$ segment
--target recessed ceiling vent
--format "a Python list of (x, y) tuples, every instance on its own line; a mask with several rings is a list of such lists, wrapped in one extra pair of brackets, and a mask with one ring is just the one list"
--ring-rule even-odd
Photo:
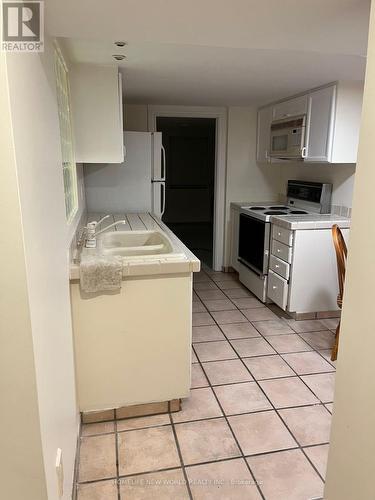
[(117, 54), (113, 55), (113, 58), (118, 61), (120, 61), (126, 58), (126, 56), (124, 55)]
[(115, 44), (115, 45), (119, 47), (123, 47), (128, 44), (126, 43), (128, 42), (121, 41), (117, 41), (113, 43)]

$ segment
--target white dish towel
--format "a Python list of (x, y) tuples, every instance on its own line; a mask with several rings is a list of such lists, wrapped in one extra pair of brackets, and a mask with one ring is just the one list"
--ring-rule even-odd
[(118, 290), (121, 288), (122, 276), (122, 258), (118, 256), (109, 256), (91, 255), (81, 258), (80, 269), (80, 284), (82, 291), (90, 293)]

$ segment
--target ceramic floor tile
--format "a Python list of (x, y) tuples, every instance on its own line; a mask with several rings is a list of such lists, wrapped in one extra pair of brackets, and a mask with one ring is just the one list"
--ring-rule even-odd
[(163, 425), (170, 424), (169, 414), (161, 414), (159, 415), (153, 415), (142, 417), (129, 418), (127, 419), (117, 421), (117, 430), (118, 432), (127, 430), (131, 430), (150, 427), (159, 426)]
[(251, 309), (255, 308), (264, 307), (264, 304), (254, 297), (253, 298), (249, 297), (251, 298), (232, 298), (233, 303), (240, 309)]
[(333, 361), (331, 359), (332, 349), (321, 349), (317, 351), (317, 352), (323, 356), (326, 360), (328, 362), (333, 366), (336, 368), (337, 362), (337, 360)]
[(253, 380), (247, 369), (239, 359), (233, 359), (235, 360), (217, 361), (213, 362), (203, 363), (203, 368), (212, 385), (228, 384), (249, 381)]
[(297, 444), (284, 424), (275, 411), (268, 411), (243, 415), (233, 416), (228, 419), (230, 424), (242, 450), (245, 455), (250, 455), (297, 447)]
[(235, 352), (227, 341), (216, 341), (214, 342), (198, 343), (194, 345), (196, 353), (199, 358), (201, 362), (210, 361), (214, 361), (228, 359), (233, 359), (238, 357)]
[(193, 291), (193, 296), (192, 298), (193, 302), (200, 302), (200, 299), (197, 294)]
[(230, 280), (232, 281), (226, 281), (216, 282), (217, 286), (224, 291), (232, 289), (243, 289), (243, 288), (242, 284), (238, 281)]
[(326, 404), (325, 405), (325, 406), (332, 415), (333, 409), (333, 403), (328, 403)]
[(82, 437), (86, 436), (90, 436), (100, 434), (104, 434), (111, 433), (115, 431), (114, 427), (114, 423), (113, 421), (111, 422), (106, 422), (87, 424), (83, 424), (81, 430), (81, 435)]
[(267, 380), (258, 382), (276, 408), (283, 408), (295, 406), (309, 405), (319, 403), (319, 400), (314, 395), (298, 377), (287, 377), (289, 378)]
[(284, 334), (293, 334), (294, 332), (286, 323), (286, 322), (280, 319), (276, 319), (278, 320), (260, 321), (254, 323), (255, 328), (264, 336), (270, 336)]
[(326, 328), (330, 330), (335, 330), (337, 327), (340, 320), (340, 318), (327, 318), (329, 319), (325, 319), (319, 320), (324, 324), (325, 328)]
[(137, 474), (142, 472), (155, 471), (166, 468), (179, 467), (180, 462), (171, 425), (125, 432), (119, 432), (118, 437), (119, 473), (121, 475)]
[(211, 316), (208, 312), (202, 313), (193, 313), (192, 316), (192, 327), (199, 326), (214, 325), (215, 323)]
[(86, 484), (79, 484), (77, 487), (77, 500), (118, 500), (117, 485), (114, 480), (106, 480), (108, 481), (103, 481)]
[(320, 474), (325, 479), (328, 457), (329, 447), (328, 444), (316, 446), (304, 448), (305, 452)]
[(235, 273), (221, 273), (219, 274), (214, 274), (210, 276), (213, 281), (217, 283), (220, 282), (227, 282), (231, 281), (238, 282), (238, 275)]
[(328, 330), (324, 330), (326, 331), (321, 331), (301, 334), (301, 337), (315, 349), (319, 350), (322, 349), (330, 349), (333, 347), (335, 338), (334, 334)]
[(249, 382), (247, 383), (243, 383), (220, 386), (215, 387), (214, 390), (226, 415), (233, 415), (269, 409), (272, 408), (266, 397), (255, 382)]
[(207, 282), (198, 282), (200, 283), (194, 282), (193, 285), (193, 289), (198, 292), (198, 291), (205, 290), (218, 290), (218, 288), (216, 284), (214, 282), (210, 281), (205, 281)]
[(225, 311), (213, 312), (212, 315), (218, 324), (239, 323), (243, 322), (247, 322), (247, 320), (243, 314), (239, 311), (238, 310), (235, 310), (231, 311)]
[(278, 355), (274, 355), (270, 356), (247, 358), (243, 360), (256, 380), (276, 378), (279, 377), (287, 377), (295, 375), (293, 371), (282, 358)]
[(300, 353), (284, 354), (282, 357), (293, 369), (297, 374), (301, 375), (306, 374), (327, 372), (334, 371), (334, 367), (322, 358), (318, 353), (314, 352), (302, 352)]
[(182, 407), (181, 411), (173, 413), (172, 416), (174, 422), (181, 422), (222, 416), (222, 413), (214, 395), (210, 388), (202, 388), (191, 390), (190, 397), (182, 400)]
[(201, 290), (197, 291), (197, 293), (201, 300), (212, 300), (227, 299), (226, 295), (225, 295), (221, 290), (218, 289), (214, 290)]
[(221, 299), (217, 300), (204, 300), (204, 303), (207, 308), (210, 312), (213, 311), (225, 311), (236, 310), (236, 306), (228, 299)]
[(192, 350), (192, 362), (193, 364), (198, 362), (198, 360), (195, 353), (193, 349)]
[(331, 421), (331, 415), (323, 405), (310, 406), (280, 410), (280, 415), (299, 443), (302, 446), (312, 445), (329, 442)]
[(193, 282), (196, 283), (207, 282), (211, 281), (210, 277), (205, 273), (201, 273), (199, 272), (197, 273), (193, 273)]
[(320, 331), (325, 329), (325, 325), (323, 324), (322, 320), (301, 320), (297, 321), (293, 319), (287, 319), (286, 321), (296, 333), (302, 333), (309, 332)]
[(320, 374), (303, 376), (301, 377), (303, 380), (323, 403), (328, 403), (333, 401), (334, 393), (334, 389), (335, 373), (330, 373), (328, 374)]
[(310, 351), (313, 349), (296, 334), (287, 334), (285, 335), (271, 336), (267, 338), (268, 342), (272, 345), (277, 352), (281, 354), (286, 353), (305, 351)]
[(245, 288), (237, 288), (235, 289), (230, 289), (225, 291), (225, 293), (230, 299), (243, 298), (250, 297), (254, 297), (252, 293), (248, 290)]
[(228, 339), (238, 339), (243, 338), (260, 337), (259, 333), (254, 327), (251, 323), (247, 322), (248, 323), (240, 323), (221, 325), (221, 329), (224, 333)]
[(261, 497), (244, 460), (240, 458), (224, 461), (188, 467), (185, 469), (190, 483), (191, 481), (191, 489), (194, 500), (261, 500)]
[(232, 346), (241, 357), (247, 357), (264, 355), (269, 354), (275, 354), (274, 349), (262, 338), (250, 338), (248, 339), (240, 339), (231, 341)]
[[(145, 474), (137, 476), (132, 476), (120, 479), (120, 491), (122, 500), (188, 500), (189, 496), (183, 473), (181, 469), (173, 470)], [(101, 500), (107, 500), (104, 496)]]
[(192, 305), (192, 312), (194, 313), (207, 312), (207, 310), (203, 303), (202, 302), (194, 301)]
[(78, 478), (79, 482), (91, 481), (109, 478), (116, 476), (116, 464), (115, 441), (115, 434), (109, 434), (105, 435), (81, 438), (80, 455), (80, 460)]
[(261, 488), (264, 495), (267, 500), (309, 500), (322, 497), (324, 486), (322, 481), (304, 455), (301, 450), (289, 450), (270, 454), (247, 458), (247, 460), (252, 470), (257, 481), (261, 482)]
[(207, 420), (178, 424), (175, 427), (180, 448), (184, 464), (195, 464), (203, 462), (211, 461), (240, 456), (240, 451), (224, 418), (219, 419)]
[(262, 307), (264, 308), (246, 309), (242, 310), (242, 312), (246, 317), (249, 321), (254, 321), (252, 322), (267, 320), (275, 320), (279, 318), (271, 311), (271, 310), (266, 307)]
[(193, 364), (191, 370), (192, 370), (191, 375), (192, 379), (191, 380), (191, 389), (205, 387), (209, 385), (205, 375), (200, 365), (198, 364)]
[(217, 325), (212, 325), (208, 326), (192, 327), (192, 334), (193, 342), (200, 342), (220, 340), (226, 340), (220, 329)]

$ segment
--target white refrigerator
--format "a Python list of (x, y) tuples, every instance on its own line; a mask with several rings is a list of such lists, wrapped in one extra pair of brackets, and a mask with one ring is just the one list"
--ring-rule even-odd
[(84, 169), (85, 177), (86, 204), (88, 212), (103, 213), (151, 212), (161, 219), (165, 209), (166, 155), (162, 143), (162, 134), (158, 132), (151, 133), (146, 132), (124, 131), (125, 159), (123, 163), (117, 164), (86, 164)]

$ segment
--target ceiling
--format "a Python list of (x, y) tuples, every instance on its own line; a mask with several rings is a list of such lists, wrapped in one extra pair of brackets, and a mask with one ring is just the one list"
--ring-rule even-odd
[[(119, 64), (124, 75), (126, 100), (135, 103), (204, 105), (247, 105), (264, 103), (339, 79), (360, 80), (364, 78), (370, 0), (236, 0), (229, 2), (222, 0), (205, 0), (185, 2), (173, 0), (108, 0), (101, 2), (90, 0), (49, 0), (46, 9), (47, 28), (51, 35), (64, 38), (64, 44), (70, 58), (75, 62), (111, 64), (113, 53), (124, 53), (128, 58)], [(116, 40), (128, 41), (128, 45), (121, 50), (112, 43)]]

